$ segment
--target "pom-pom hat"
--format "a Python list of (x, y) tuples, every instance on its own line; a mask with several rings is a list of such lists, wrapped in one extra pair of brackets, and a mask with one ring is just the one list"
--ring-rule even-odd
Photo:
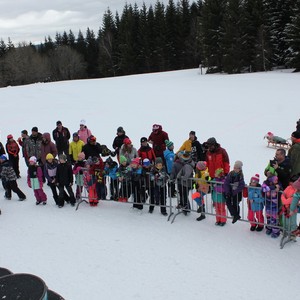
[(199, 161), (196, 166), (197, 169), (200, 170), (205, 170), (207, 166), (207, 163), (204, 161)]
[(259, 182), (260, 179), (260, 175), (259, 174), (255, 174), (255, 175), (251, 177), (251, 181)]

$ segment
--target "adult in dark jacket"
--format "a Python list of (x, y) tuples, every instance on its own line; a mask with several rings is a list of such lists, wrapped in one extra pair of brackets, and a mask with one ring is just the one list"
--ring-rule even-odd
[(69, 144), (70, 134), (69, 129), (63, 126), (61, 121), (57, 121), (56, 123), (57, 127), (54, 129), (52, 133), (53, 139), (55, 141), (58, 153), (59, 154), (65, 154), (68, 158), (69, 148)]
[(291, 164), (290, 159), (286, 154), (286, 150), (282, 148), (276, 150), (274, 160), (271, 160), (265, 169), (264, 173), (266, 177), (268, 177), (276, 175), (278, 178), (278, 180), (281, 184), (283, 189), (284, 189), (289, 185), (291, 173)]
[(291, 167), (292, 171), (291, 172), (291, 176), (295, 175), (300, 174), (300, 132), (296, 131), (291, 134), (292, 145), (290, 149), (289, 148), (288, 156), (290, 157), (291, 163)]
[(66, 189), (69, 196), (70, 202), (72, 206), (74, 206), (76, 201), (75, 198), (74, 193), (72, 189), (73, 181), (73, 173), (71, 164), (67, 163), (67, 159), (66, 155), (60, 153), (59, 158), (59, 162), (60, 162), (57, 167), (56, 176), (56, 182), (58, 186), (59, 191), (58, 204), (59, 208), (63, 207), (66, 199), (65, 198), (65, 189)]
[(109, 155), (114, 156), (115, 154), (115, 153), (108, 149), (106, 145), (100, 145), (100, 143), (96, 142), (96, 137), (92, 135), (88, 138), (87, 142), (88, 143), (83, 146), (82, 151), (85, 155), (86, 159), (94, 157), (100, 158), (100, 155), (104, 157)]
[(0, 141), (0, 155), (6, 154), (5, 153), (5, 149), (2, 143)]
[(25, 149), (25, 155), (27, 156), (26, 158), (28, 161), (30, 157), (35, 156), (39, 162), (40, 158), (41, 160), (41, 152), (42, 138), (42, 134), (38, 132), (38, 128), (37, 127), (33, 127), (32, 129), (32, 133), (26, 142)]
[(152, 133), (149, 135), (148, 140), (149, 143), (152, 144), (154, 152), (156, 156), (157, 157), (161, 157), (164, 161), (164, 157), (163, 153), (165, 149), (166, 150), (165, 140), (169, 140), (168, 133), (162, 130), (162, 126), (157, 124), (154, 124), (152, 127)]
[(123, 128), (124, 127), (118, 127), (117, 130), (117, 135), (114, 139), (112, 146), (115, 151), (115, 153), (117, 154), (117, 158), (119, 162), (119, 153), (120, 149), (124, 142), (124, 139), (129, 137), (126, 134), (126, 133)]
[(22, 149), (22, 155), (25, 161), (27, 168), (29, 165), (29, 158), (27, 154), (26, 153), (26, 143), (28, 142), (29, 138), (28, 131), (26, 130), (22, 130), (21, 133), (21, 137), (18, 138), (18, 142)]

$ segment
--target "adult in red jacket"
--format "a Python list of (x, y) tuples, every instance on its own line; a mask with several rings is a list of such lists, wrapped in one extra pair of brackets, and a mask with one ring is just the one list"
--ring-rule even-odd
[(162, 126), (157, 124), (154, 124), (152, 128), (152, 132), (148, 138), (148, 142), (152, 144), (154, 152), (156, 156), (157, 157), (161, 157), (164, 161), (164, 157), (163, 153), (165, 149), (166, 150), (165, 140), (169, 140), (168, 134), (164, 131), (162, 130)]
[(206, 159), (207, 165), (209, 172), (210, 177), (213, 178), (215, 177), (215, 171), (219, 168), (223, 168), (225, 176), (229, 173), (230, 169), (229, 157), (225, 149), (221, 147), (214, 137), (207, 139), (206, 146), (208, 150), (206, 154)]

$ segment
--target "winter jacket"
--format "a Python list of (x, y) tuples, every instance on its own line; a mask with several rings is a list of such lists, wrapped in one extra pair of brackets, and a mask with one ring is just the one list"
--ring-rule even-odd
[(235, 196), (240, 193), (242, 193), (243, 189), (245, 185), (243, 173), (241, 172), (236, 173), (235, 171), (231, 171), (226, 177), (225, 179), (224, 186), (224, 194), (228, 196)]
[(130, 164), (132, 159), (136, 158), (138, 157), (138, 153), (135, 147), (128, 148), (125, 144), (123, 144), (120, 149), (119, 155), (121, 156), (122, 154), (125, 158), (126, 157), (128, 163)]
[(278, 179), (284, 189), (289, 185), (289, 181), (291, 174), (291, 167), (290, 158), (287, 156), (283, 162), (279, 163), (278, 164), (278, 168), (275, 170), (270, 164), (269, 162), (268, 166), (265, 169), (264, 173), (267, 177), (268, 176), (267, 174), (268, 172), (274, 175), (278, 176)]
[(195, 174), (195, 178), (199, 180), (195, 180), (195, 182), (198, 187), (197, 189), (203, 193), (207, 194), (209, 190), (209, 182), (211, 179), (209, 175), (208, 168), (205, 168), (207, 169), (201, 171), (201, 170), (196, 169)]
[[(79, 138), (82, 142), (83, 141), (84, 144), (88, 143), (87, 142), (88, 137), (92, 135), (91, 131), (89, 131), (91, 130), (86, 127), (88, 126), (84, 126), (84, 127), (79, 129), (78, 132)], [(77, 161), (77, 158), (76, 159)]]
[(147, 158), (148, 159), (149, 159), (151, 163), (154, 163), (156, 158), (156, 156), (152, 147), (150, 147), (147, 143), (147, 146), (141, 146), (138, 151), (138, 157), (140, 157), (142, 161)]
[(129, 167), (128, 175), (129, 179), (133, 185), (140, 184), (141, 184), (142, 176), (142, 168), (143, 167), (139, 166), (136, 168)]
[(33, 156), (34, 156), (39, 160), (41, 159), (41, 155), (42, 139), (42, 135), (43, 134), (39, 133), (35, 136), (31, 135), (28, 139), (25, 146), (26, 150), (25, 156), (26, 154), (28, 159)]
[(178, 183), (188, 188), (191, 188), (192, 184), (193, 173), (195, 165), (195, 162), (190, 159), (191, 160), (185, 161), (183, 166), (177, 175), (177, 177)]
[(150, 180), (154, 183), (154, 187), (155, 186), (161, 187), (166, 186), (167, 181), (169, 177), (167, 173), (166, 172), (164, 167), (161, 169), (160, 170), (154, 167), (151, 171), (150, 174)]
[(225, 203), (226, 201), (225, 197), (224, 196), (224, 187), (225, 177), (220, 177), (222, 178), (214, 178), (214, 180), (210, 181), (210, 182), (212, 186), (212, 198), (213, 202), (218, 203)]
[(113, 164), (109, 166), (105, 166), (105, 168), (104, 168), (106, 176), (108, 176), (113, 180), (117, 179), (117, 174), (118, 166), (116, 162), (113, 162), (115, 163), (111, 163)]
[(129, 179), (129, 172), (130, 170), (128, 165), (124, 166), (125, 165), (120, 165), (118, 169), (116, 174), (120, 181), (124, 181), (128, 179)]
[(19, 153), (20, 149), (16, 141), (14, 140), (10, 141), (9, 140), (6, 144), (6, 150), (10, 158), (17, 157)]
[(174, 181), (175, 179), (178, 184), (179, 182), (177, 178), (177, 176), (181, 170), (183, 168), (184, 164), (183, 160), (181, 158), (177, 159), (176, 159), (173, 165), (170, 177), (170, 180)]
[(166, 164), (167, 172), (169, 174), (171, 174), (174, 162), (175, 154), (174, 152), (168, 149), (167, 148), (164, 152), (164, 156)]
[(0, 155), (1, 155), (5, 154), (5, 150), (3, 145), (0, 141)]
[(11, 164), (8, 160), (5, 160), (1, 165), (1, 170), (0, 177), (5, 181), (16, 181), (17, 179), (16, 173), (15, 172)]
[(157, 132), (153, 132), (149, 135), (148, 140), (148, 141), (152, 141), (152, 144), (154, 152), (157, 158), (158, 157), (163, 157), (163, 153), (165, 149), (166, 150), (165, 140), (169, 140), (168, 134), (164, 131), (163, 131), (161, 126), (159, 126), (159, 128)]
[[(255, 211), (259, 211), (263, 210), (264, 206), (265, 199), (264, 198), (262, 195), (261, 187), (253, 187), (249, 186), (248, 189), (248, 198), (250, 205), (251, 210), (257, 212)], [(252, 202), (249, 201), (252, 200)]]
[(44, 173), (45, 177), (49, 183), (53, 183), (53, 179), (54, 181), (56, 177), (57, 168), (58, 164), (58, 162), (55, 158), (52, 162), (53, 163), (49, 163), (47, 160), (46, 163), (44, 165)]
[(29, 136), (26, 137), (22, 138), (20, 138), (22, 137), (18, 138), (18, 142), (21, 147), (22, 147), (22, 156), (26, 158), (28, 158), (28, 155), (26, 153), (26, 143), (28, 142), (29, 138)]
[(265, 199), (266, 207), (267, 210), (278, 210), (279, 208), (279, 192), (281, 189), (281, 185), (279, 184), (274, 185), (274, 184), (267, 179), (264, 182), (262, 185), (262, 195)]
[(43, 165), (46, 163), (46, 155), (50, 153), (51, 155), (52, 153), (53, 157), (56, 157), (58, 153), (57, 150), (56, 146), (51, 140), (51, 138), (50, 133), (45, 133), (42, 135), (43, 139), (41, 146), (41, 161)]
[(210, 177), (213, 178), (215, 177), (215, 171), (219, 168), (223, 168), (225, 176), (229, 173), (230, 168), (228, 155), (225, 149), (223, 149), (218, 143), (215, 152), (207, 151), (206, 156), (207, 168), (208, 166)]
[(289, 156), (291, 163), (291, 176), (295, 175), (300, 173), (300, 139), (297, 139), (293, 145), (291, 147), (288, 152), (288, 156)]
[(69, 146), (70, 133), (67, 127), (62, 127), (61, 131), (58, 130), (58, 128), (55, 128), (52, 133), (53, 140), (55, 141), (57, 149), (59, 153), (63, 152), (63, 151), (67, 153)]
[(84, 152), (86, 159), (90, 157), (97, 157), (99, 158), (102, 153), (102, 149), (101, 145), (97, 142), (94, 144), (88, 143), (83, 146), (82, 151), (83, 152)]
[(78, 160), (78, 153), (79, 155), (82, 151), (84, 144), (85, 143), (81, 140), (76, 141), (78, 142), (73, 141), (70, 143), (69, 148), (69, 154), (73, 163)]
[(29, 165), (28, 169), (27, 180), (28, 186), (34, 190), (38, 190), (42, 188), (43, 186), (43, 173), (41, 167), (37, 165)]
[[(283, 192), (281, 196), (282, 209), (282, 213), (287, 213), (288, 216), (290, 213), (291, 212), (297, 213), (297, 205), (290, 205), (292, 204), (294, 195), (297, 191), (292, 185), (289, 185)], [(292, 209), (293, 206), (293, 211)]]
[(177, 152), (178, 153), (182, 151), (186, 151), (191, 152), (192, 158), (196, 161), (204, 161), (205, 159), (205, 153), (201, 144), (197, 139), (197, 137), (195, 137), (195, 138), (193, 141), (189, 139), (184, 142)]
[(115, 137), (113, 142), (112, 146), (116, 153), (119, 154), (120, 149), (123, 144), (124, 139), (129, 137), (124, 133), (124, 134), (118, 135)]
[(57, 167), (56, 177), (56, 181), (59, 186), (68, 186), (73, 184), (73, 176), (72, 167), (70, 164), (66, 163), (59, 163)]
[(73, 173), (75, 176), (75, 182), (77, 186), (83, 186), (84, 184), (84, 175), (83, 177), (85, 166), (85, 161), (76, 161), (73, 168)]

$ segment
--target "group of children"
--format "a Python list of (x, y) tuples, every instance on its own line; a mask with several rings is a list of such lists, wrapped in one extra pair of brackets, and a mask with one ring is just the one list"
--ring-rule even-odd
[[(45, 179), (52, 192), (55, 203), (61, 208), (66, 202), (74, 206), (77, 200), (80, 199), (84, 188), (87, 190), (90, 206), (97, 206), (100, 199), (106, 199), (107, 195), (106, 181), (109, 176), (110, 199), (122, 202), (127, 202), (129, 197), (133, 196), (133, 207), (139, 210), (143, 210), (143, 205), (149, 196), (149, 213), (153, 212), (155, 205), (159, 206), (162, 215), (167, 216), (166, 205), (167, 191), (171, 197), (175, 197), (175, 186), (174, 181), (170, 180), (170, 176), (175, 156), (172, 142), (166, 141), (168, 145), (163, 159), (159, 157), (152, 161), (148, 159), (134, 158), (129, 163), (127, 158), (122, 155), (118, 157), (119, 164), (109, 156), (104, 163), (101, 157), (90, 157), (86, 159), (83, 152), (79, 153), (74, 165), (68, 164), (66, 155), (61, 154), (58, 161), (49, 153), (46, 157), (46, 162), (43, 167), (38, 165), (36, 157), (30, 157), (29, 161), (27, 181), (29, 187), (33, 189), (37, 205), (47, 203), (47, 196), (43, 189)], [(248, 220), (250, 224), (250, 230), (259, 232), (264, 229), (264, 208), (266, 220), (266, 234), (274, 238), (280, 236), (280, 227), (282, 226), (288, 231), (292, 231), (295, 236), (300, 234), (300, 230), (297, 226), (297, 209), (300, 199), (300, 178), (294, 176), (290, 181), (290, 185), (283, 191), (276, 175), (268, 176), (261, 186), (258, 173), (252, 177), (248, 186), (245, 185), (241, 161), (236, 161), (233, 170), (225, 176), (223, 168), (216, 169), (214, 179), (210, 178), (207, 166), (205, 161), (198, 161), (194, 169), (195, 191), (192, 195), (192, 199), (196, 201), (200, 215), (196, 220), (200, 221), (205, 219), (205, 195), (210, 193), (216, 213), (216, 226), (224, 226), (227, 221), (226, 206), (233, 218), (232, 223), (236, 222), (241, 218), (239, 205), (243, 197), (247, 198), (248, 214)], [(16, 175), (6, 156), (1, 154), (0, 158), (2, 183), (5, 190), (5, 197), (11, 200), (11, 192), (16, 192), (20, 200), (26, 199), (25, 194), (18, 188)], [(75, 175), (76, 191), (75, 196), (72, 188)], [(184, 197), (178, 187), (180, 197)], [(188, 198), (189, 188), (186, 192)]]

